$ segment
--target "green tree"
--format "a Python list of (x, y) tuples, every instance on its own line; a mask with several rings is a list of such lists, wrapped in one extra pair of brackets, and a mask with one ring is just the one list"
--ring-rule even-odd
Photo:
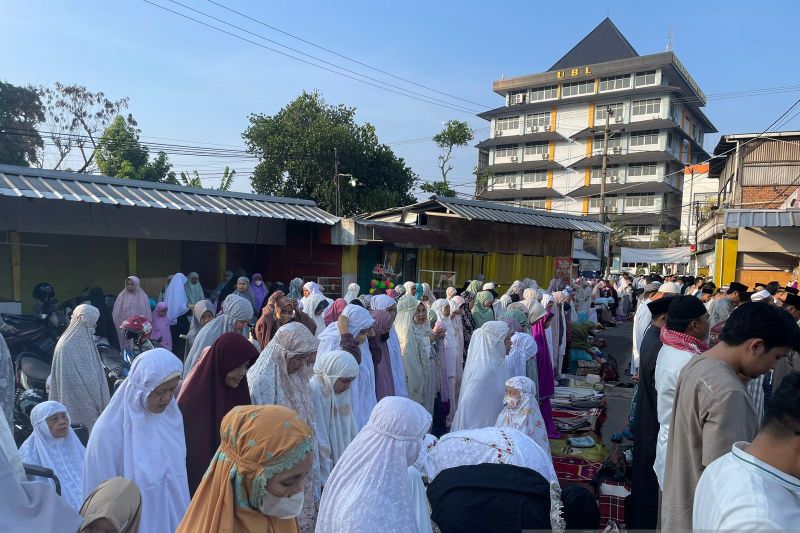
[[(45, 105), (48, 136), (58, 152), (58, 158), (53, 168), (58, 169), (66, 157), (74, 151), (78, 151), (84, 161), (77, 172), (89, 172), (93, 170), (95, 154), (98, 148), (100, 133), (128, 107), (128, 97), (113, 101), (108, 99), (103, 92), (93, 92), (81, 85), (67, 85), (57, 82), (51, 87), (39, 87), (38, 92)], [(125, 123), (133, 128), (138, 124), (129, 113), (124, 119)]]
[(680, 229), (669, 232), (660, 231), (652, 245), (653, 248), (668, 248), (680, 246), (682, 241), (682, 233)]
[(164, 152), (159, 152), (151, 162), (148, 148), (139, 142), (139, 131), (121, 116), (117, 116), (101, 135), (98, 141), (95, 156), (99, 170), (105, 175), (128, 179), (135, 179), (154, 182), (177, 183), (175, 173), (170, 170), (172, 166)]
[(250, 181), (256, 193), (313, 199), (323, 209), (333, 210), (335, 203), (335, 173), (339, 173), (352, 175), (356, 185), (349, 186), (350, 179), (341, 179), (342, 212), (344, 216), (412, 203), (415, 199), (409, 194), (418, 179), (411, 169), (386, 146), (379, 143), (373, 126), (368, 123), (360, 125), (355, 122), (355, 109), (340, 105), (328, 105), (318, 92), (304, 93), (273, 115), (253, 114), (249, 117), (250, 123), (243, 135), (248, 150), (260, 158)]
[(44, 121), (44, 107), (35, 89), (30, 87), (20, 87), (0, 81), (0, 163), (22, 166), (40, 165), (39, 151), (43, 149), (44, 144), (40, 134), (36, 129), (36, 125)]
[[(191, 176), (186, 172), (180, 172), (179, 175), (178, 183), (186, 187), (203, 188), (202, 180), (198, 171), (194, 170)], [(226, 166), (221, 177), (220, 184), (218, 190), (227, 191), (231, 188), (236, 171)], [(212, 185), (211, 189), (215, 189)]]
[(444, 124), (444, 128), (432, 138), (441, 151), (438, 157), (438, 162), (441, 174), (441, 181), (435, 181), (421, 184), (420, 189), (426, 192), (448, 196), (455, 196), (455, 192), (449, 185), (447, 178), (448, 173), (453, 169), (452, 161), (454, 157), (453, 150), (457, 147), (465, 147), (474, 137), (474, 132), (471, 127), (466, 121), (454, 120), (449, 120)]

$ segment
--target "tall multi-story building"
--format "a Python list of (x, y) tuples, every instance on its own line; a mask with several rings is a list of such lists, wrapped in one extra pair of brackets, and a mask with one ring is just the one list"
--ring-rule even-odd
[(624, 226), (631, 240), (647, 244), (661, 231), (671, 231), (680, 227), (685, 165), (707, 160), (709, 156), (703, 147), (705, 133), (717, 131), (701, 110), (707, 98), (672, 51), (640, 56), (608, 17), (546, 72), (493, 81), (493, 90), (504, 98), (504, 105), (477, 115), (490, 122), (490, 137), (479, 144), (477, 196), (482, 199), (501, 201), (524, 207), (599, 216), (603, 138), (606, 123), (609, 129), (606, 192), (609, 220)]

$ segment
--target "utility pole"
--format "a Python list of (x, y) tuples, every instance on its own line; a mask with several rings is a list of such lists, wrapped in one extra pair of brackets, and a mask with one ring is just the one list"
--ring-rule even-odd
[(338, 155), (337, 150), (338, 149), (334, 148), (335, 170), (334, 176), (335, 192), (335, 213), (337, 217), (341, 215), (341, 207), (340, 184), (340, 178), (338, 160)]
[[(603, 151), (601, 167), (600, 200), (600, 220), (601, 224), (605, 224), (607, 219), (606, 214), (606, 206), (605, 195), (607, 174), (609, 138), (610, 134), (609, 128), (610, 122), (610, 117), (613, 116), (613, 110), (609, 104), (606, 108), (605, 125), (603, 140)], [(606, 257), (605, 250), (605, 233), (598, 233), (598, 252), (601, 258), (601, 270), (607, 276), (610, 269), (609, 258)]]

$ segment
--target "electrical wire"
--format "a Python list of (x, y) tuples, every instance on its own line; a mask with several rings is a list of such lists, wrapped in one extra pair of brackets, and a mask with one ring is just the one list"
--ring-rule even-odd
[[(279, 50), (218, 27), (149, 0), (141, 0), (144, 2), (158, 8), (189, 20), (248, 43), (306, 64), (373, 87), (392, 93), (426, 103), (459, 112), (474, 115), (476, 110), (465, 108), (456, 104), (446, 104), (433, 97), (426, 97), (414, 96), (419, 93), (406, 89), (396, 90), (378, 83), (389, 85), (386, 81), (375, 83), (310, 61)], [(269, 41), (269, 39), (259, 36), (259, 38)], [(241, 30), (247, 33), (253, 33), (246, 30)], [(362, 74), (357, 75), (370, 79)], [(342, 67), (336, 67), (345, 70), (349, 70)], [(235, 25), (229, 24), (231, 26), (236, 27)], [(323, 60), (317, 60), (327, 63)]]
[(451, 98), (483, 107), (489, 108), (490, 106), (459, 97), (450, 93), (444, 92), (428, 86), (421, 84), (370, 65), (342, 54), (271, 25), (260, 20), (235, 10), (213, 0), (207, 0), (211, 3), (251, 21), (273, 30), (304, 43), (372, 70), (410, 84)]

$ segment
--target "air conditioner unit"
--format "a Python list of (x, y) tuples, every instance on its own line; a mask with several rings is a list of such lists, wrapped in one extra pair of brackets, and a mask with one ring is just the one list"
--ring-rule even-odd
[(542, 160), (547, 160), (549, 159), (549, 155), (546, 153), (542, 153), (541, 156)]
[(617, 183), (617, 176), (615, 176), (611, 175), (613, 176), (608, 176), (607, 178), (610, 183)]
[(496, 131), (495, 129), (495, 134), (496, 138), (498, 136), (502, 136), (503, 131), (498, 129)]
[(516, 156), (512, 156), (511, 158), (511, 162), (514, 163), (518, 162), (518, 157)]
[(516, 94), (514, 97), (514, 102), (517, 104), (521, 104), (525, 102), (525, 94)]
[(618, 123), (622, 123), (623, 121), (623, 117), (621, 116), (616, 116), (615, 118), (615, 122)]
[(621, 147), (617, 146), (616, 146), (612, 148), (612, 152), (615, 154), (619, 154), (621, 151)]

